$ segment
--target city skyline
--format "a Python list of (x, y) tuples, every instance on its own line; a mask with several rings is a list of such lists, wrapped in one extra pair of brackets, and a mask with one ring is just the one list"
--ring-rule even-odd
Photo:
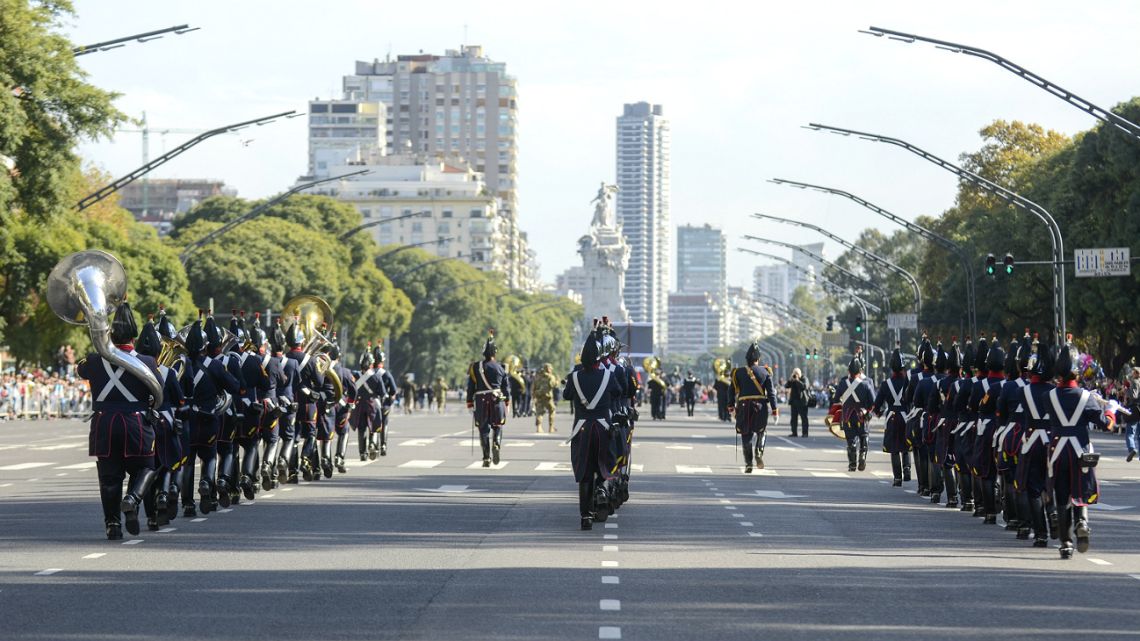
[[(519, 85), (519, 227), (530, 232), (545, 282), (577, 260), (571, 238), (589, 215), (588, 196), (599, 177), (612, 177), (612, 113), (627, 101), (644, 100), (666, 105), (674, 131), (672, 225), (712, 223), (725, 229), (731, 249), (740, 245), (739, 234), (761, 232), (797, 244), (819, 240), (807, 231), (766, 226), (747, 217), (756, 210), (803, 217), (852, 239), (863, 227), (895, 228), (848, 203), (763, 182), (777, 176), (846, 188), (909, 219), (951, 206), (955, 180), (895, 150), (799, 129), (809, 120), (901, 136), (948, 159), (981, 146), (976, 131), (998, 117), (1033, 122), (1070, 134), (1093, 127), (1095, 120), (1008, 73), (975, 59), (871, 38), (856, 31), (873, 24), (974, 44), (1000, 53), (1107, 107), (1138, 93), (1128, 66), (1140, 47), (1127, 33), (1128, 3), (1110, 3), (1094, 14), (1061, 2), (1035, 3), (1031, 13), (1014, 4), (966, 3), (938, 13), (902, 2), (878, 2), (852, 7), (842, 3), (811, 3), (800, 7), (750, 8), (728, 24), (715, 11), (680, 26), (661, 16), (648, 16), (635, 5), (608, 8), (604, 18), (585, 10), (553, 25), (542, 8), (505, 3), (493, 20), (467, 5), (444, 3), (429, 21), (404, 8), (345, 2), (339, 11), (296, 18), (297, 5), (277, 2), (273, 13), (256, 4), (233, 6), (211, 3), (175, 8), (127, 2), (111, 13), (89, 0), (81, 0), (71, 36), (82, 43), (184, 22), (203, 28), (192, 34), (82, 58), (93, 83), (123, 93), (118, 106), (133, 118), (146, 111), (152, 127), (152, 157), (186, 138), (156, 133), (163, 128), (205, 128), (289, 109), (302, 110), (309, 99), (338, 97), (337, 79), (355, 62), (410, 52), (440, 53), (463, 44), (481, 44), (491, 58), (508, 64)], [(303, 119), (282, 121), (210, 141), (154, 174), (155, 178), (219, 178), (248, 198), (282, 192), (305, 167), (307, 141)], [(139, 165), (139, 135), (123, 133), (113, 142), (83, 145), (85, 158), (117, 176)], [(749, 286), (756, 259), (729, 251), (730, 284)], [(378, 31), (371, 16), (393, 26)], [(988, 21), (980, 26), (975, 17), (984, 9)], [(281, 47), (288, 40), (313, 46)], [(841, 253), (837, 245), (827, 244), (831, 256)], [(256, 35), (240, 26), (258, 24)], [(594, 34), (583, 47), (581, 33)]]

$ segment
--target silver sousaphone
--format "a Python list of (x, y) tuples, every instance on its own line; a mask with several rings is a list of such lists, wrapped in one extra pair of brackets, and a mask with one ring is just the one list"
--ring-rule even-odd
[(94, 349), (103, 358), (113, 364), (124, 369), (144, 383), (151, 393), (151, 407), (157, 409), (164, 403), (163, 386), (150, 368), (138, 358), (115, 347), (111, 340), (111, 323), (116, 307), (125, 299), (127, 287), (127, 274), (118, 259), (105, 251), (89, 250), (71, 254), (60, 261), (53, 269), (48, 278), (47, 289), (48, 304), (56, 315), (69, 324), (87, 326)]

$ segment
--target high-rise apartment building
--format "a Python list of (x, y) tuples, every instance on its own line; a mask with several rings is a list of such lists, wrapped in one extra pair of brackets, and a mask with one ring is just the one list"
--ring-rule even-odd
[(344, 99), (352, 101), (377, 101), (386, 107), (384, 130), (386, 151), (390, 154), (417, 153), (432, 156), (461, 158), (482, 175), (488, 188), (502, 202), (498, 214), (508, 220), (508, 246), (511, 268), (507, 276), (509, 286), (532, 289), (538, 275), (529, 273), (534, 262), (517, 222), (518, 96), (516, 78), (507, 74), (506, 64), (488, 59), (480, 46), (464, 46), (457, 50), (447, 50), (443, 56), (430, 54), (400, 55), (393, 61), (356, 62), (355, 74), (343, 78)]
[(631, 250), (624, 288), (625, 303), (633, 322), (651, 322), (659, 342), (664, 343), (668, 340), (668, 292), (670, 285), (670, 242), (671, 230), (669, 210), (670, 196), (670, 128), (661, 105), (639, 102), (624, 105), (623, 114), (617, 118), (616, 147), (617, 192), (616, 205), (617, 219)]
[(708, 292), (721, 301), (725, 301), (726, 289), (726, 239), (721, 229), (705, 224), (701, 226), (684, 225), (677, 228), (677, 293), (695, 293)]

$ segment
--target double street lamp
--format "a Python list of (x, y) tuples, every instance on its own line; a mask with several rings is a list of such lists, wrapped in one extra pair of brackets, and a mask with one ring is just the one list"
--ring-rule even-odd
[(822, 256), (797, 245), (773, 239), (747, 235), (742, 235), (744, 239), (788, 248), (802, 253), (810, 258), (830, 267), (850, 278), (861, 283), (869, 289), (879, 294), (883, 301), (888, 313), (890, 312), (890, 299), (889, 294), (883, 287), (872, 281), (866, 279), (838, 264), (828, 260)]
[(161, 38), (168, 33), (173, 33), (180, 35), (200, 29), (199, 27), (190, 27), (186, 24), (161, 29), (76, 47), (72, 49), (73, 55), (77, 57), (88, 54), (107, 51), (125, 46), (132, 41), (143, 43)]

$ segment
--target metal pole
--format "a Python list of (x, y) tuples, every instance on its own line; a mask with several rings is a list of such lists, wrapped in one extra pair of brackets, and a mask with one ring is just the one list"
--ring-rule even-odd
[(165, 34), (173, 32), (178, 36), (201, 28), (191, 28), (186, 24), (161, 29), (77, 47), (71, 49), (75, 57), (118, 48), (132, 41), (143, 43), (160, 38)]

